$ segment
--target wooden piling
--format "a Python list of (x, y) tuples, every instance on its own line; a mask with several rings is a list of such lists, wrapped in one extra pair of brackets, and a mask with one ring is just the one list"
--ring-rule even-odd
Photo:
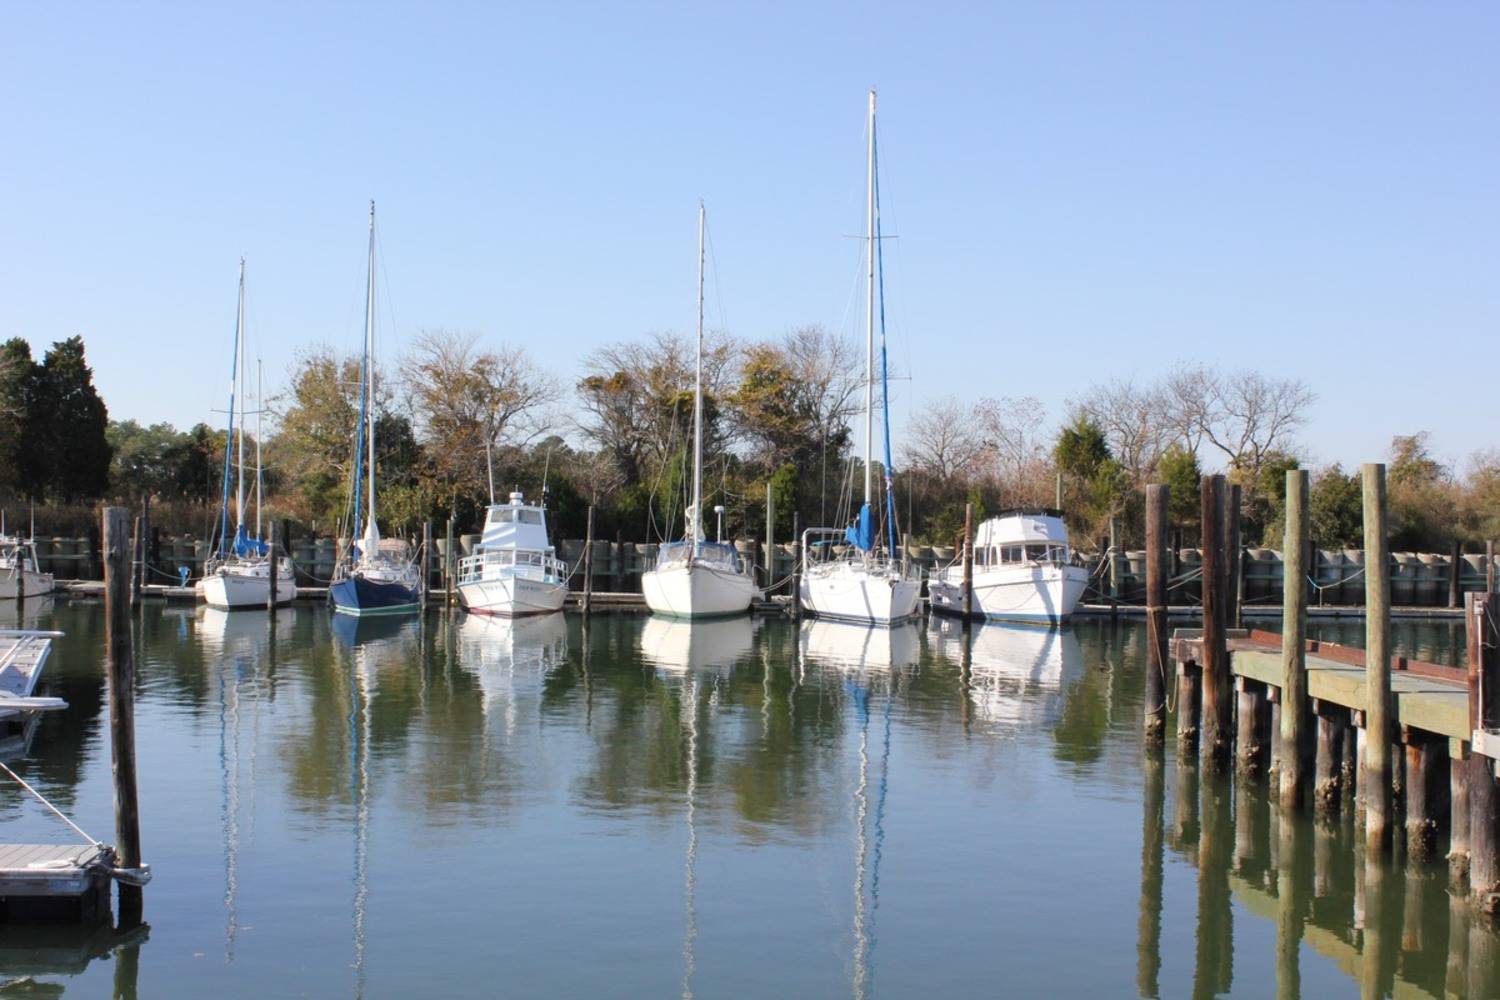
[(626, 549), (622, 529), (617, 529), (616, 537), (613, 547), (613, 553), (612, 566), (613, 570), (612, 581), (612, 589), (616, 592), (623, 592), (625, 588), (626, 566)]
[(273, 617), (276, 610), (278, 593), (278, 562), (277, 527), (273, 518), (269, 527), (268, 567), (269, 571), (269, 586), (267, 606), (268, 611)]
[(1120, 596), (1119, 577), (1120, 556), (1119, 551), (1117, 519), (1112, 517), (1109, 522), (1108, 583), (1112, 618), (1117, 617)]
[(791, 612), (794, 620), (800, 620), (802, 611), (800, 588), (802, 568), (803, 550), (803, 545), (800, 527), (800, 512), (793, 510), (793, 561), (791, 587)]
[[(1500, 890), (1500, 791), (1496, 788), (1495, 761), (1472, 748), (1468, 759), (1469, 842), (1469, 879), (1471, 897), (1480, 902)], [(1469, 594), (1466, 619), (1469, 660), (1468, 664), (1470, 725), (1474, 731), (1500, 729), (1500, 713), (1495, 710), (1493, 694), (1500, 688), (1500, 630), (1496, 626), (1496, 597), (1492, 594)]]
[(594, 526), (594, 507), (591, 503), (587, 511), (585, 544), (582, 562), (583, 566), (583, 591), (581, 605), (582, 612), (586, 615), (590, 614), (593, 579), (593, 548)]
[(150, 582), (148, 572), (152, 553), (151, 506), (150, 493), (144, 493), (142, 500), (142, 511), (138, 533), (140, 537), (139, 552), (139, 562), (137, 568), (136, 598), (138, 603), (139, 596), (145, 585)]
[(455, 590), (454, 528), (452, 516), (447, 519), (446, 528), (445, 550), (443, 564), (443, 582), (445, 594), (445, 603), (450, 607), (454, 604)]
[[(1316, 707), (1316, 742), (1314, 758), (1314, 796), (1316, 812), (1325, 818), (1339, 813), (1344, 783), (1343, 776), (1345, 742), (1344, 733), (1350, 726), (1348, 710), (1340, 706), (1320, 702)], [(1283, 714), (1288, 710), (1283, 702)]]
[[(134, 735), (134, 668), (130, 613), (130, 573), (128, 511), (120, 507), (103, 508), (101, 537), (104, 554), (106, 633), (106, 669), (109, 686), (111, 743), (118, 858), (121, 868), (136, 869), (142, 867)], [(142, 887), (119, 883), (119, 926), (132, 928), (141, 922), (143, 906)]]
[(1424, 862), (1435, 855), (1445, 811), (1448, 776), (1446, 741), (1412, 730), (1403, 732), (1403, 787), (1405, 798), (1405, 833), (1408, 858)]
[[(775, 507), (771, 484), (768, 479), (766, 490), (766, 513), (764, 553), (766, 588), (766, 596), (770, 597), (775, 581), (775, 538), (774, 523)], [(896, 554), (892, 553), (892, 559)]]
[(423, 530), (420, 563), (421, 567), (420, 586), (420, 607), (423, 612), (427, 609), (431, 585), (432, 571), (433, 539), (432, 524), (431, 520), (424, 520), (422, 528)]
[(1485, 593), (1494, 593), (1496, 588), (1495, 542), (1487, 539), (1485, 554)]
[(1202, 673), (1202, 713), (1200, 752), (1203, 764), (1212, 770), (1222, 770), (1229, 763), (1232, 747), (1232, 702), (1224, 619), (1224, 591), (1226, 580), (1223, 568), (1224, 549), (1223, 528), (1224, 524), (1225, 480), (1221, 474), (1202, 477), (1200, 499), (1203, 540), (1202, 571), (1203, 606)]
[(1386, 470), (1383, 464), (1367, 463), (1362, 468), (1366, 604), (1366, 681), (1367, 701), (1364, 756), (1365, 787), (1365, 836), (1368, 849), (1383, 850), (1388, 844), (1393, 821), (1391, 749), (1394, 737), (1391, 708), (1389, 539), (1387, 527)]
[(134, 520), (134, 530), (130, 540), (131, 547), (130, 560), (128, 571), (129, 600), (132, 606), (139, 605), (141, 600), (141, 583), (139, 570), (141, 562), (144, 542), (141, 517), (137, 516)]
[(964, 532), (962, 554), (963, 592), (963, 619), (966, 629), (973, 613), (973, 505), (967, 502), (965, 509)]
[(1280, 698), (1280, 722), (1278, 764), (1279, 799), (1283, 809), (1296, 809), (1305, 805), (1313, 755), (1313, 720), (1309, 705), (1306, 659), (1307, 590), (1305, 557), (1308, 526), (1309, 473), (1301, 468), (1286, 472), (1285, 530), (1284, 541), (1282, 656), (1283, 685)]
[(1148, 746), (1157, 748), (1164, 741), (1166, 714), (1165, 689), (1168, 665), (1168, 600), (1167, 593), (1168, 555), (1167, 551), (1170, 492), (1167, 485), (1148, 485), (1146, 492), (1146, 629), (1147, 657), (1145, 687), (1145, 735)]
[(1225, 575), (1224, 600), (1224, 624), (1227, 629), (1240, 628), (1240, 601), (1242, 582), (1241, 528), (1242, 486), (1235, 484), (1227, 486), (1227, 502), (1224, 507), (1224, 571)]
[(1460, 581), (1463, 562), (1462, 553), (1462, 542), (1456, 538), (1451, 544), (1448, 578), (1448, 600), (1447, 607), (1452, 608), (1459, 608), (1461, 601), (1461, 590)]
[(1449, 831), (1449, 852), (1447, 857), (1450, 886), (1467, 888), (1469, 863), (1469, 802), (1468, 781), (1469, 763), (1465, 752), (1468, 746), (1466, 741), (1456, 741), (1450, 745), (1449, 770), (1449, 806), (1450, 810)]
[(1269, 706), (1265, 685), (1260, 682), (1245, 678), (1236, 678), (1235, 683), (1237, 705), (1235, 758), (1237, 771), (1242, 775), (1253, 778), (1264, 776), (1268, 763), (1269, 746), (1267, 742)]

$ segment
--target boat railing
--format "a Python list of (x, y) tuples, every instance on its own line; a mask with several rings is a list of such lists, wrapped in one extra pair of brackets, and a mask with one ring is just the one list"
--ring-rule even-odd
[(460, 582), (480, 577), (486, 568), (538, 568), (547, 576), (565, 579), (569, 574), (569, 567), (550, 553), (534, 550), (502, 549), (478, 553), (462, 558), (459, 563)]

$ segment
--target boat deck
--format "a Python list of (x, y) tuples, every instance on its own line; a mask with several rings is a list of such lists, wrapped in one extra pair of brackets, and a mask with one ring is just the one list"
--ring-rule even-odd
[[(33, 710), (40, 706), (29, 704), (38, 679), (50, 653), (52, 640), (62, 634), (57, 632), (0, 629), (0, 722), (13, 719), (28, 710)], [(18, 699), (28, 700), (24, 707), (6, 707), (6, 702), (13, 702)]]

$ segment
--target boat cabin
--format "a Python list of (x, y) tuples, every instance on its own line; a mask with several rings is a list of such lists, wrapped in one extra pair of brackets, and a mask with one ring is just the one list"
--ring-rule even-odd
[(23, 570), (31, 572), (39, 572), (34, 541), (14, 536), (0, 535), (0, 570), (13, 571), (18, 567)]
[(1071, 559), (1068, 532), (1060, 511), (1043, 508), (1009, 510), (983, 522), (975, 531), (974, 562), (976, 568), (1045, 564), (1066, 565)]
[(552, 555), (553, 548), (548, 539), (544, 507), (525, 504), (522, 492), (516, 491), (509, 494), (509, 503), (492, 505), (488, 508), (481, 540), (477, 551), (488, 554), (504, 550), (513, 551), (522, 550), (540, 555)]

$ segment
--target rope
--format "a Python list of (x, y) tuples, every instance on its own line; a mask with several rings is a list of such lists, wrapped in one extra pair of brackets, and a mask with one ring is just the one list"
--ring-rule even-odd
[(100, 847), (106, 846), (101, 842), (97, 840), (84, 831), (34, 788), (1, 761), (0, 770), (2, 770), (25, 790), (33, 795), (45, 806), (85, 840), (89, 844)]

